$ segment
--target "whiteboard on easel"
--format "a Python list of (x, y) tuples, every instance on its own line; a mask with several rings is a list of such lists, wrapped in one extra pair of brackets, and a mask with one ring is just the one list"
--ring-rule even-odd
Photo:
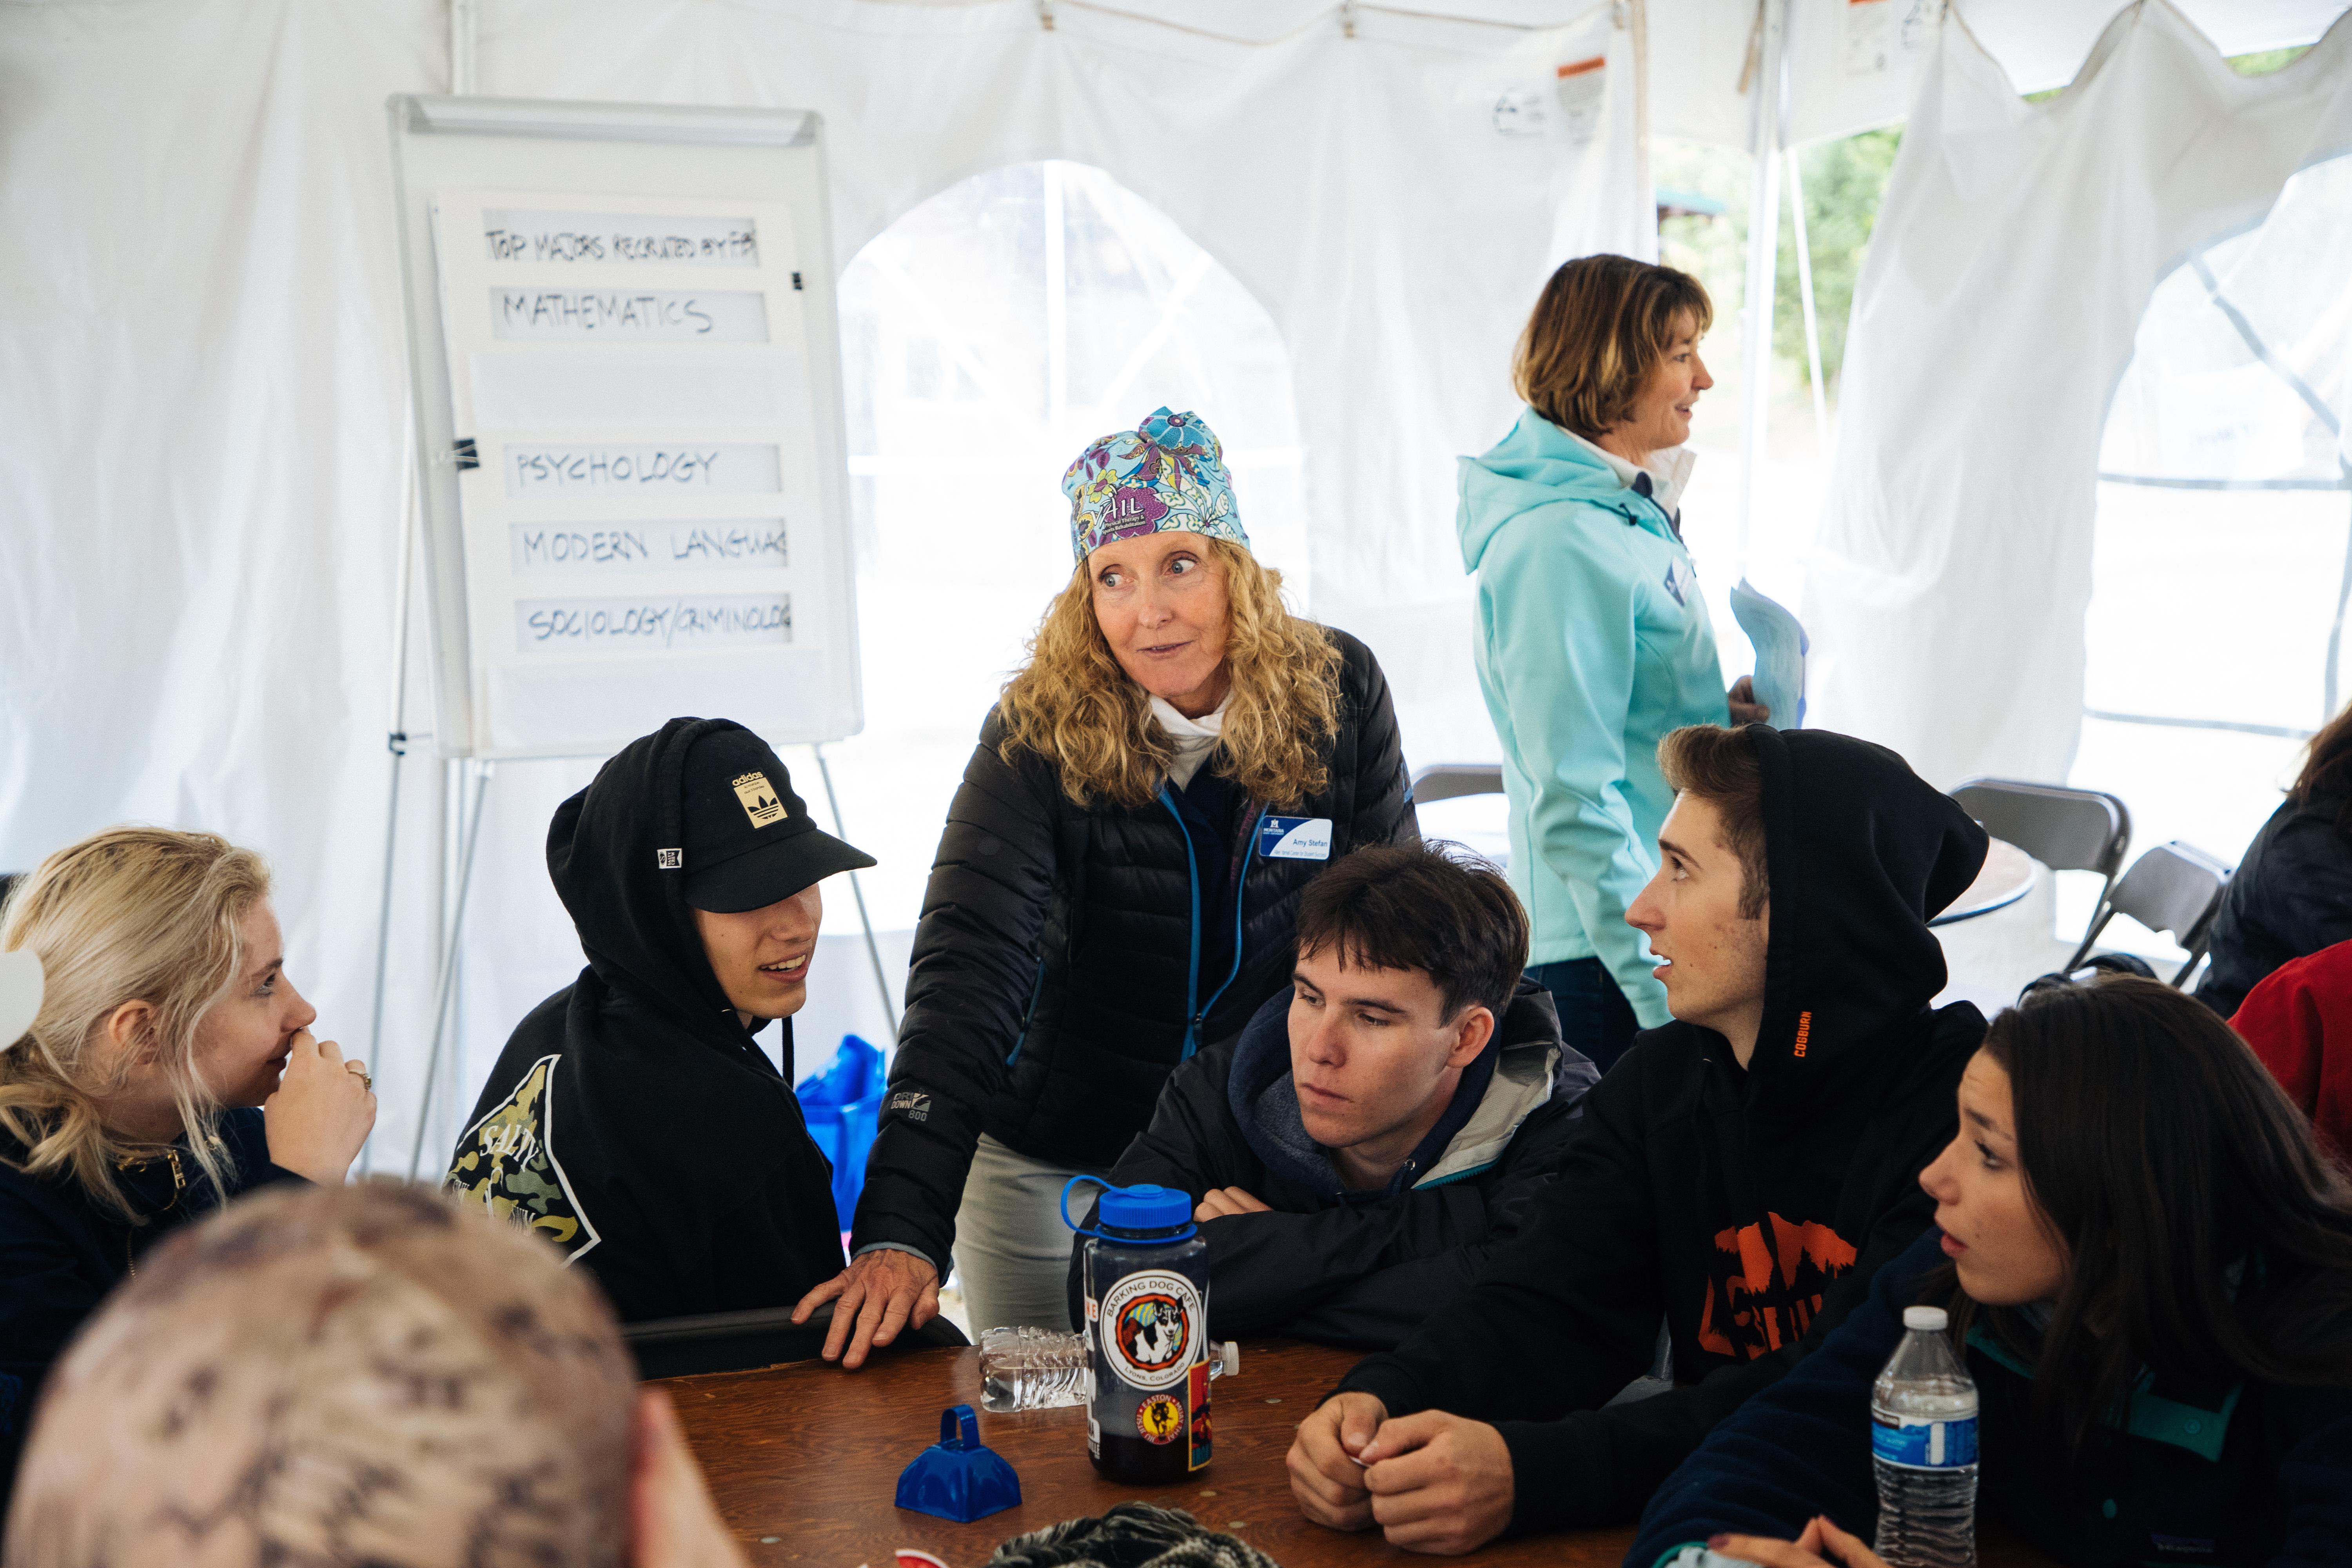
[(446, 757), (604, 756), (677, 714), (734, 718), (778, 744), (841, 739), (862, 725), (835, 318), (819, 119), (803, 112), (400, 97), (392, 106), (435, 650), (436, 750)]

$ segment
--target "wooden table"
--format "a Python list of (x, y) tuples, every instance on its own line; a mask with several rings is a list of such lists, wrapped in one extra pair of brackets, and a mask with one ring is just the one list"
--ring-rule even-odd
[[(1104, 1481), (1087, 1460), (1082, 1408), (995, 1415), (981, 1409), (977, 1350), (927, 1350), (884, 1355), (853, 1374), (819, 1362), (666, 1381), (719, 1508), (756, 1568), (803, 1563), (826, 1568), (889, 1568), (894, 1549), (916, 1546), (954, 1568), (978, 1568), (1004, 1539), (1136, 1499), (1188, 1510), (1205, 1526), (1247, 1539), (1286, 1568), (1441, 1562), (1391, 1548), (1376, 1533), (1345, 1535), (1307, 1522), (1291, 1499), (1284, 1462), (1297, 1424), (1357, 1357), (1351, 1352), (1287, 1341), (1245, 1342), (1239, 1373), (1214, 1383), (1215, 1460), (1184, 1483), (1145, 1489)], [(895, 1508), (898, 1472), (938, 1436), (940, 1410), (960, 1402), (980, 1410), (982, 1440), (1013, 1464), (1022, 1480), (1023, 1505), (964, 1525)], [(1549, 1564), (1559, 1568), (1616, 1568), (1633, 1540), (1631, 1526), (1498, 1543), (1458, 1561), (1480, 1565)], [(2028, 1568), (2041, 1559), (1988, 1542), (1979, 1554), (1983, 1568)]]

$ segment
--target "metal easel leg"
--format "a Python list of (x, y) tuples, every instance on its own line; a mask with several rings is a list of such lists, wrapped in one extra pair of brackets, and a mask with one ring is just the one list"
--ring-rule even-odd
[(412, 1182), (417, 1178), (429, 1118), (429, 1108), (446, 1038), (475, 855), (478, 846), (482, 812), (495, 763), (478, 760), (473, 765), (477, 781), (461, 848), (455, 900), (440, 963), (434, 1008), (434, 1025), (422, 1087), (417, 1101), (415, 1131), (407, 1174)]
[[(422, 523), (415, 479), (414, 421), (407, 425), (408, 451), (404, 454), (401, 537), (398, 558), (392, 644), (393, 678), (388, 717), (387, 745), (391, 759), (370, 1030), (365, 1061), (371, 1071), (382, 1073), (382, 1043), (395, 870), (399, 800), (404, 762), (411, 738), (405, 731), (404, 710), (415, 549)], [(362, 1177), (371, 1172), (374, 1142), (372, 1134), (361, 1152), (358, 1169)]]
[[(884, 1015), (895, 1038), (901, 1016), (893, 1000), (857, 871), (852, 870), (848, 875)], [(845, 843), (848, 838), (822, 743), (811, 742), (838, 835)]]

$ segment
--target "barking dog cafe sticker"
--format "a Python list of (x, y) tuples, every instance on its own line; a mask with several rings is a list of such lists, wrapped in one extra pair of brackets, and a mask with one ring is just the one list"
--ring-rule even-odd
[(1149, 1393), (1182, 1383), (1198, 1344), (1203, 1315), (1199, 1291), (1188, 1278), (1171, 1272), (1149, 1270), (1126, 1276), (1105, 1296), (1101, 1310), (1101, 1336), (1116, 1373), (1130, 1386)]
[(1144, 1271), (1124, 1277), (1105, 1297), (1099, 1311), (1099, 1338), (1113, 1370), (1123, 1383), (1147, 1394), (1136, 1409), (1138, 1433), (1157, 1447), (1182, 1441), (1186, 1447), (1188, 1470), (1197, 1470), (1209, 1462), (1212, 1451), (1208, 1363), (1201, 1358), (1205, 1319), (1200, 1291), (1190, 1279), (1173, 1272)]

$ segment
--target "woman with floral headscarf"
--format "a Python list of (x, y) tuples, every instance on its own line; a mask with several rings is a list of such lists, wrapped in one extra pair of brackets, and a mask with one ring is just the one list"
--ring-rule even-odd
[(1263, 1002), (1289, 984), (1297, 899), (1313, 875), (1355, 847), (1415, 836), (1397, 727), (1382, 672), (1361, 642), (1290, 614), (1279, 596), (1280, 576), (1252, 555), (1217, 438), (1196, 415), (1160, 409), (1139, 426), (1093, 442), (1065, 473), (1076, 563), (984, 725), (947, 820), (917, 932), (899, 1045), (856, 1222), (851, 1268), (803, 1300), (800, 1316), (838, 1297), (825, 1353), (861, 1365), (868, 1348), (930, 1318), (952, 1248), (976, 1328), (1027, 1323), (1064, 1328), (1070, 1237), (1058, 1215), (1058, 1193), (1071, 1175), (1105, 1172), (1146, 1122), (1169, 1071), (1205, 1045), (1237, 1033)]

